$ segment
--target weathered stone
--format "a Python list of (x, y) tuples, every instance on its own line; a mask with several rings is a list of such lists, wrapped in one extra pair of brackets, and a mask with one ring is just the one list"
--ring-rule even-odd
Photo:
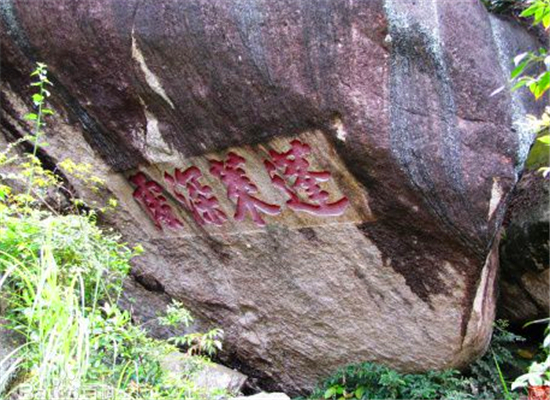
[(239, 393), (247, 379), (246, 375), (239, 372), (218, 364), (213, 363), (207, 365), (198, 372), (194, 378), (195, 384), (199, 387), (212, 390), (213, 389), (221, 389), (234, 394)]
[[(511, 58), (523, 50), (541, 46), (516, 24), (490, 17), (479, 2), (366, 0), (352, 2), (315, 0), (251, 1), (207, 0), (135, 0), (37, 1), (7, 0), (0, 2), (3, 132), (10, 139), (22, 135), (33, 59), (48, 63), (53, 83), (51, 105), (58, 113), (45, 131), (50, 146), (42, 152), (55, 161), (68, 157), (95, 165), (97, 175), (108, 181), (103, 196), (115, 195), (119, 200), (119, 211), (104, 219), (132, 242), (142, 243), (147, 252), (137, 260), (133, 273), (154, 297), (179, 299), (200, 319), (223, 328), (226, 334), (222, 359), (270, 389), (280, 389), (292, 394), (312, 388), (319, 379), (346, 363), (375, 360), (408, 371), (462, 366), (483, 352), (489, 339), (494, 312), (497, 237), (510, 191), (514, 187), (531, 139), (518, 122), (524, 111), (538, 111), (524, 100), (530, 95), (506, 90)], [(289, 167), (291, 149), (305, 152), (305, 165)], [(194, 194), (197, 207), (210, 206), (210, 213), (190, 213), (189, 197)], [(238, 188), (245, 172), (255, 187)], [(75, 191), (90, 196), (85, 186), (74, 180)], [(132, 307), (153, 311), (138, 300)], [(293, 187), (300, 173), (302, 188)], [(176, 181), (187, 183), (171, 190)]]
[(550, 238), (550, 219), (549, 188), (550, 182), (534, 172), (528, 172), (522, 178), (518, 184), (512, 198), (506, 217), (505, 238), (501, 241), (500, 254), (501, 268), (499, 309), (501, 316), (517, 323), (524, 323), (536, 319), (548, 317), (550, 311), (549, 307), (550, 299), (549, 264)]
[(158, 282), (149, 276), (143, 276), (135, 269), (132, 276), (124, 281), (123, 290), (119, 303), (120, 307), (130, 312), (135, 323), (145, 328), (150, 336), (160, 339), (166, 339), (172, 337), (194, 332), (206, 332), (210, 327), (208, 323), (195, 319), (191, 325), (187, 327), (183, 326), (174, 327), (161, 325), (159, 321), (159, 316), (163, 316), (166, 313), (168, 306), (172, 304), (172, 300), (165, 292)]
[(246, 375), (221, 365), (214, 363), (201, 363), (200, 367), (197, 372), (190, 373), (189, 368), (190, 360), (188, 355), (181, 353), (172, 353), (163, 357), (161, 361), (162, 368), (169, 373), (177, 377), (189, 377), (197, 389), (202, 389), (208, 392), (221, 391), (225, 391), (231, 394), (238, 394), (247, 380)]
[(290, 397), (283, 393), (267, 393), (263, 392), (251, 396), (247, 396), (237, 397), (230, 400), (290, 400)]

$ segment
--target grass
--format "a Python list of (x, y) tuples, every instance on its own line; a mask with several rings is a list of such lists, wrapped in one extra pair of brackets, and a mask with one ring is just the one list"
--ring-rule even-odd
[[(26, 399), (25, 394), (44, 400), (64, 398), (84, 399), (98, 389), (112, 393), (108, 397), (130, 399), (213, 399), (223, 393), (195, 387), (193, 377), (208, 361), (201, 353), (211, 353), (222, 346), (218, 329), (204, 334), (192, 333), (187, 340), (176, 338), (188, 344), (188, 353), (184, 358), (186, 365), (184, 374), (175, 376), (161, 367), (163, 358), (180, 349), (170, 342), (149, 338), (142, 327), (133, 324), (129, 313), (118, 308), (117, 301), (122, 288), (122, 281), (130, 269), (129, 260), (139, 252), (121, 243), (118, 236), (102, 231), (89, 216), (69, 215), (54, 215), (46, 211), (35, 211), (15, 216), (6, 209), (0, 211), (0, 292), (6, 300), (8, 328), (19, 333), (26, 343), (13, 354), (19, 361), (11, 367), (18, 370), (19, 375), (10, 392)], [(164, 323), (176, 324), (183, 323), (179, 317), (185, 315), (185, 325), (193, 320), (176, 302), (164, 319)]]
[[(5, 396), (16, 395), (18, 399), (102, 398), (145, 399), (213, 399), (226, 394), (222, 391), (196, 387), (192, 378), (209, 360), (201, 354), (212, 355), (221, 348), (223, 332), (219, 329), (175, 337), (170, 342), (149, 338), (143, 327), (132, 324), (131, 315), (117, 306), (124, 278), (130, 270), (130, 260), (141, 252), (141, 247), (129, 248), (114, 232), (100, 229), (96, 224), (97, 212), (116, 208), (116, 201), (110, 198), (108, 207), (94, 209), (92, 204), (74, 196), (55, 173), (44, 168), (37, 157), (46, 117), (55, 113), (44, 105), (49, 93), (46, 65), (38, 63), (32, 75), (38, 79), (30, 85), (39, 90), (31, 97), (36, 113), (26, 113), (25, 118), (33, 123), (33, 133), (10, 145), (0, 151), (0, 297), (7, 302), (4, 327), (18, 333), (24, 343), (0, 363), (9, 363), (10, 372), (17, 373), (17, 379), (10, 383), (6, 374), (0, 378), (0, 389), (12, 384)], [(93, 190), (102, 184), (101, 180), (90, 174), (91, 166), (65, 160), (58, 165), (66, 174), (85, 183)], [(167, 325), (189, 325), (193, 319), (180, 303), (175, 302), (160, 322)], [(162, 368), (162, 360), (168, 355), (180, 351), (180, 347), (188, 351), (182, 359), (183, 371), (176, 375)], [(58, 210), (45, 200), (53, 194), (67, 196), (73, 207)], [(33, 145), (32, 154), (22, 155), (16, 152), (17, 146), (26, 141)]]
[(81, 394), (90, 371), (94, 344), (103, 334), (97, 331), (100, 303), (116, 295), (116, 281), (121, 279), (129, 267), (128, 261), (132, 254), (131, 250), (119, 245), (115, 238), (106, 238), (92, 222), (81, 216), (52, 216), (37, 212), (21, 217), (0, 215), (0, 268), (2, 274), (0, 288), (7, 298), (9, 327), (20, 334), (28, 344), (19, 350), (19, 369), (26, 372), (23, 380), (44, 398), (69, 398)]

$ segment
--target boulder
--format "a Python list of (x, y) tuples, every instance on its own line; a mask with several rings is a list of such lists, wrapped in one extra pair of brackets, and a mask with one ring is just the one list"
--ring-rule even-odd
[(283, 393), (267, 393), (264, 392), (249, 396), (247, 396), (237, 397), (229, 400), (290, 400), (290, 397)]
[(231, 369), (219, 364), (212, 363), (204, 366), (196, 375), (194, 379), (195, 384), (199, 387), (212, 390), (213, 389), (217, 389), (224, 390), (230, 393), (239, 393), (248, 378), (243, 374), (235, 370)]
[(522, 324), (536, 319), (545, 318), (549, 316), (550, 284), (549, 277), (550, 227), (549, 180), (534, 172), (527, 172), (520, 180), (513, 195), (506, 216), (506, 225), (500, 247), (501, 275), (499, 281), (500, 289), (499, 312), (502, 317), (516, 323)]
[(161, 366), (163, 369), (176, 377), (189, 376), (196, 388), (204, 390), (206, 393), (223, 391), (232, 394), (238, 394), (247, 380), (247, 376), (239, 372), (218, 364), (210, 362), (201, 361), (199, 366), (191, 371), (190, 369), (197, 361), (192, 362), (188, 355), (181, 353), (172, 353), (165, 356), (161, 359)]
[[(57, 162), (67, 157), (94, 165), (95, 175), (106, 180), (106, 188), (98, 196), (77, 180), (68, 178), (75, 192), (87, 198), (118, 198), (119, 210), (101, 221), (116, 228), (132, 243), (141, 243), (147, 252), (136, 260), (133, 273), (138, 283), (151, 288), (148, 295), (179, 299), (198, 319), (225, 329), (223, 362), (238, 368), (267, 389), (296, 394), (312, 389), (318, 380), (346, 363), (377, 361), (405, 371), (460, 367), (486, 351), (495, 310), (495, 278), (498, 264), (497, 239), (505, 208), (532, 139), (519, 120), (526, 111), (537, 113), (528, 93), (507, 91), (512, 56), (541, 45), (518, 24), (489, 16), (479, 1), (441, 2), (286, 0), (158, 0), (150, 3), (136, 0), (35, 1), (7, 0), (0, 2), (3, 135), (13, 141), (30, 127), (21, 118), (29, 109), (30, 77), (34, 59), (48, 63), (52, 83), (50, 105), (58, 114), (47, 119), (46, 140), (49, 144), (39, 155)], [(136, 300), (132, 308), (152, 313), (145, 301)]]

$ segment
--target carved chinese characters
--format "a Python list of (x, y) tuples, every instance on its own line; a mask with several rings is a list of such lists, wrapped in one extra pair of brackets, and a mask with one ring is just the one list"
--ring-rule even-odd
[[(287, 196), (286, 206), (292, 211), (303, 212), (317, 216), (341, 216), (350, 203), (345, 196), (333, 201), (329, 200), (330, 194), (320, 186), (331, 179), (331, 173), (327, 171), (313, 171), (307, 158), (311, 152), (311, 147), (299, 140), (292, 140), (289, 149), (285, 152), (269, 151), (270, 158), (264, 160), (263, 165), (274, 186)], [(224, 160), (209, 160), (210, 166), (209, 173), (223, 184), (227, 197), (234, 206), (233, 219), (238, 222), (250, 218), (257, 226), (266, 226), (263, 215), (276, 216), (282, 212), (284, 205), (274, 204), (263, 198), (258, 187), (250, 178), (246, 170), (246, 159), (232, 151), (228, 153)], [(222, 226), (228, 219), (228, 215), (222, 209), (211, 187), (202, 183), (203, 174), (197, 166), (191, 166), (183, 171), (177, 168), (172, 175), (165, 171), (164, 176), (169, 192), (180, 205), (191, 214), (194, 220), (199, 226), (210, 225)], [(163, 188), (156, 182), (147, 178), (144, 173), (140, 172), (130, 177), (130, 181), (136, 186), (133, 196), (145, 210), (160, 231), (165, 227), (177, 230), (184, 225), (176, 216), (163, 194)]]
[[(305, 157), (310, 153), (311, 149), (309, 145), (303, 143), (298, 140), (291, 141), (291, 149), (284, 153), (278, 153), (272, 150), (269, 152), (273, 162), (265, 161), (265, 165), (274, 184), (291, 198), (287, 202), (288, 207), (293, 210), (307, 212), (315, 215), (332, 216), (338, 216), (343, 214), (349, 202), (345, 196), (336, 202), (328, 203), (329, 193), (321, 189), (319, 182), (327, 182), (331, 177), (330, 173), (325, 171), (321, 172), (309, 171), (310, 164)], [(301, 190), (305, 191), (310, 202), (301, 201), (297, 193)]]
[(155, 224), (157, 228), (162, 229), (162, 226), (165, 225), (171, 228), (178, 228), (184, 226), (179, 219), (175, 216), (173, 211), (166, 199), (162, 194), (163, 190), (159, 184), (151, 180), (147, 180), (147, 176), (140, 172), (130, 178), (130, 181), (137, 186), (132, 196), (141, 204)]
[(255, 184), (250, 181), (242, 167), (245, 163), (245, 159), (232, 152), (228, 156), (226, 162), (214, 161), (210, 161), (212, 166), (210, 170), (211, 173), (221, 179), (227, 189), (227, 196), (232, 200), (236, 202), (236, 211), (234, 216), (235, 220), (240, 221), (244, 219), (246, 213), (248, 212), (255, 223), (260, 226), (264, 226), (265, 222), (262, 218), (259, 211), (271, 215), (276, 215), (280, 213), (280, 206), (269, 204), (253, 196), (258, 190)]
[[(194, 219), (199, 225), (212, 224), (220, 226), (228, 219), (225, 213), (221, 210), (217, 199), (212, 193), (212, 189), (208, 186), (200, 184), (199, 180), (202, 176), (201, 171), (196, 167), (191, 167), (182, 172), (178, 169), (176, 169), (173, 176), (165, 172), (165, 179), (174, 195), (192, 214)], [(186, 194), (182, 194), (179, 190), (178, 186), (182, 187)]]

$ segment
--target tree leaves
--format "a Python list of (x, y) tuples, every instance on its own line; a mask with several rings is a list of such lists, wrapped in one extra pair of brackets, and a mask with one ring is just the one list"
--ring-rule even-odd
[(533, 26), (541, 23), (546, 30), (550, 27), (550, 0), (539, 0), (531, 2), (533, 3), (519, 15), (522, 17), (533, 17)]
[[(519, 74), (521, 74), (530, 63), (531, 61), (529, 57), (528, 59), (522, 62), (512, 71), (511, 76), (512, 79), (516, 78)], [(523, 53), (522, 56), (523, 58), (528, 56), (528, 53)]]

